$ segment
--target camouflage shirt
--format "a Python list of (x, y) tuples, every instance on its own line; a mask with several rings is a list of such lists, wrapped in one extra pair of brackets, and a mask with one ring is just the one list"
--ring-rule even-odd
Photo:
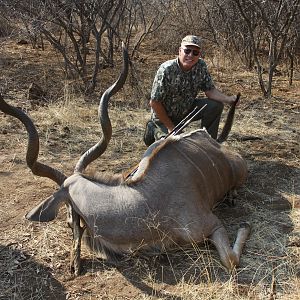
[[(193, 109), (193, 103), (199, 92), (200, 91), (206, 91), (214, 88), (214, 84), (208, 70), (205, 62), (201, 59), (195, 64), (191, 70), (186, 72), (181, 69), (177, 58), (172, 60), (167, 61), (160, 66), (154, 79), (151, 95), (151, 99), (162, 103), (166, 110), (168, 116), (173, 120), (180, 120), (189, 112)], [(153, 117), (156, 117), (153, 111)]]

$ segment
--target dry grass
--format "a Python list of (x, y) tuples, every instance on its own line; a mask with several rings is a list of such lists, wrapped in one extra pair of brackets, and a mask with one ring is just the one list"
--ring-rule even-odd
[[(299, 167), (299, 80), (293, 88), (287, 88), (283, 77), (271, 100), (260, 99), (258, 88), (254, 89), (255, 76), (242, 70), (233, 75), (226, 75), (226, 69), (222, 70), (212, 64), (212, 74), (217, 71), (218, 84), (223, 88), (236, 92), (242, 90), (243, 97), (232, 132), (227, 144), (244, 155), (249, 165), (249, 178), (247, 183), (239, 192), (235, 207), (220, 206), (216, 211), (228, 230), (231, 241), (235, 238), (239, 223), (243, 220), (251, 221), (252, 231), (242, 256), (241, 265), (233, 274), (228, 274), (220, 264), (217, 252), (211, 244), (207, 243), (167, 252), (160, 256), (146, 257), (134, 257), (120, 262), (120, 266), (112, 266), (83, 249), (83, 274), (77, 278), (70, 278), (68, 268), (72, 234), (65, 224), (65, 211), (61, 211), (58, 219), (48, 224), (30, 223), (23, 218), (24, 214), (37, 203), (52, 193), (57, 187), (47, 179), (34, 177), (26, 168), (24, 156), (27, 143), (23, 127), (14, 119), (1, 115), (0, 145), (1, 157), (0, 217), (3, 228), (0, 244), (0, 299), (144, 299), (188, 300), (196, 299), (298, 299), (300, 268), (300, 237), (299, 210), (300, 204)], [(37, 125), (40, 133), (41, 145), (40, 160), (71, 174), (79, 155), (99, 139), (101, 132), (98, 124), (96, 104), (77, 96), (70, 85), (64, 84), (61, 100), (33, 110), (28, 104), (23, 102), (20, 91), (10, 93), (12, 104), (25, 106)], [(108, 149), (101, 158), (91, 164), (88, 171), (111, 172), (121, 172), (136, 164), (146, 148), (142, 142), (144, 124), (150, 113), (143, 108), (144, 101), (135, 107), (131, 104), (140, 100), (128, 86), (112, 99), (110, 113), (113, 124), (113, 136)], [(144, 70), (139, 71), (141, 88), (146, 95), (150, 85), (149, 77), (158, 64), (148, 56)], [(148, 77), (143, 85), (143, 77)], [(115, 78), (112, 73), (108, 78)]]

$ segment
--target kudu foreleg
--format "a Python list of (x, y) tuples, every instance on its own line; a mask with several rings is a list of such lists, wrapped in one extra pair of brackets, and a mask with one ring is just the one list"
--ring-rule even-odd
[(250, 233), (250, 226), (247, 222), (239, 224), (241, 225), (238, 231), (236, 240), (234, 244), (233, 248), (231, 248), (228, 236), (226, 229), (222, 227), (216, 230), (210, 237), (217, 249), (222, 263), (229, 271), (232, 271), (235, 267), (239, 265), (240, 258), (243, 247)]
[(80, 217), (72, 208), (72, 224), (73, 238), (73, 242), (71, 251), (71, 255), (70, 268), (71, 273), (77, 276), (80, 274), (81, 264), (80, 253), (81, 255), (81, 241), (82, 235), (84, 231), (84, 228), (80, 226)]

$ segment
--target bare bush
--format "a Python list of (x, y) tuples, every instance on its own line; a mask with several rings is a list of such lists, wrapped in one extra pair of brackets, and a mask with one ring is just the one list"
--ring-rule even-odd
[[(205, 43), (205, 49), (214, 48), (224, 56), (232, 57), (250, 70), (256, 70), (259, 85), (263, 95), (267, 97), (271, 97), (273, 81), (278, 65), (284, 63), (288, 68), (290, 86), (293, 81), (295, 65), (299, 56), (300, 33), (298, 24), (300, 20), (299, 7), (300, 0), (259, 1), (255, 0), (206, 0), (200, 1), (166, 0), (118, 0), (114, 1), (104, 0), (39, 0), (35, 1), (3, 0), (0, 4), (1, 11), (5, 11), (6, 18), (23, 25), (33, 47), (44, 47), (43, 41), (47, 39), (63, 59), (63, 68), (66, 78), (82, 81), (81, 90), (87, 94), (93, 92), (101, 80), (99, 75), (101, 70), (115, 65), (114, 53), (120, 49), (121, 41), (124, 41), (129, 51), (131, 58), (138, 58), (140, 46), (151, 38), (152, 48), (175, 53), (182, 37), (188, 34), (200, 35)], [(137, 81), (136, 77), (133, 82)]]
[[(250, 40), (250, 44), (253, 54), (253, 58), (255, 62), (260, 86), (262, 92), (265, 97), (271, 97), (272, 83), (275, 70), (283, 56), (284, 50), (286, 51), (287, 41), (293, 39), (293, 35), (291, 35), (291, 28), (296, 19), (296, 16), (299, 10), (299, 0), (281, 1), (261, 1), (253, 0), (249, 1), (233, 0), (237, 8), (242, 19), (245, 23)], [(265, 80), (263, 77), (263, 67), (264, 61), (260, 54), (266, 52), (267, 59), (266, 66), (268, 76)]]
[(9, 13), (10, 17), (22, 23), (34, 48), (37, 44), (37, 40), (41, 37), (49, 42), (63, 58), (66, 77), (72, 79), (80, 79), (83, 84), (82, 90), (86, 93), (93, 92), (99, 80), (98, 75), (101, 68), (110, 67), (114, 66), (114, 52), (119, 50), (120, 43), (123, 39), (129, 49), (130, 45), (132, 41), (132, 56), (137, 51), (141, 43), (145, 37), (157, 29), (163, 20), (163, 14), (160, 18), (153, 10), (158, 7), (151, 1), (130, 1), (118, 0), (114, 1), (106, 0), (66, 0), (51, 0), (26, 1), (9, 0), (1, 2), (1, 7), (5, 8)]
[(0, 37), (7, 37), (11, 35), (15, 29), (15, 26), (4, 17), (2, 16), (0, 16)]
[(284, 57), (288, 57), (290, 64), (290, 85), (292, 81), (294, 65), (294, 61), (297, 54), (297, 45), (299, 46), (299, 0), (262, 1), (254, 0), (245, 1), (241, 0), (220, 0), (190, 1), (179, 0), (172, 2), (167, 19), (164, 25), (164, 32), (167, 33), (164, 38), (159, 40), (165, 49), (175, 48), (180, 42), (180, 38), (187, 34), (194, 34), (202, 36), (207, 45), (213, 45), (213, 47), (219, 49), (221, 53), (230, 55), (237, 58), (249, 69), (256, 68), (259, 84), (262, 92), (265, 97), (270, 97), (271, 93), (274, 74), (279, 63), (283, 62)]

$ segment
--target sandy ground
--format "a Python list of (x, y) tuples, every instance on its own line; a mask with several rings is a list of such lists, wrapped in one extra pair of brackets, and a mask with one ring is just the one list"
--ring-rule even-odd
[[(299, 112), (299, 90), (300, 82), (296, 80), (293, 87), (287, 87), (286, 78), (276, 78), (277, 87), (274, 91), (274, 97), (268, 100), (261, 98), (258, 89), (254, 89), (255, 75), (248, 73), (237, 74), (240, 80), (234, 89), (242, 92), (242, 99), (230, 137), (226, 143), (245, 157), (249, 167), (249, 177), (247, 182), (239, 191), (234, 208), (222, 204), (216, 211), (228, 230), (230, 239), (234, 240), (239, 223), (244, 220), (251, 222), (252, 232), (243, 252), (240, 266), (234, 274), (228, 274), (220, 264), (215, 248), (209, 243), (202, 244), (172, 251), (163, 256), (129, 258), (114, 267), (83, 248), (83, 269), (81, 277), (73, 278), (68, 270), (71, 242), (71, 230), (66, 226), (65, 211), (61, 210), (58, 219), (48, 224), (31, 223), (23, 217), (29, 210), (56, 190), (56, 184), (47, 179), (33, 176), (26, 165), (25, 156), (27, 143), (25, 130), (19, 121), (0, 113), (0, 195), (1, 199), (0, 220), (2, 227), (0, 242), (0, 299), (184, 299), (298, 299), (300, 268), (300, 252), (299, 209), (300, 205)], [(32, 53), (20, 61), (20, 48), (11, 44), (2, 55), (2, 83), (6, 80), (4, 98), (12, 104), (26, 109), (38, 127), (41, 143), (40, 160), (70, 175), (81, 153), (97, 141), (100, 131), (97, 119), (97, 105), (76, 99), (70, 99), (44, 107), (30, 108), (24, 97), (26, 82), (25, 75), (17, 77), (18, 72), (26, 70), (30, 64), (41, 64), (41, 56)], [(142, 142), (143, 128), (149, 112), (142, 108), (137, 109), (122, 105), (123, 92), (110, 110), (113, 126), (113, 137), (107, 151), (88, 168), (102, 172), (121, 172), (136, 164), (146, 149)], [(218, 77), (221, 88), (233, 77), (224, 75)], [(32, 80), (39, 75), (28, 73)], [(19, 81), (24, 85), (16, 86)], [(37, 72), (37, 66), (31, 68)]]

